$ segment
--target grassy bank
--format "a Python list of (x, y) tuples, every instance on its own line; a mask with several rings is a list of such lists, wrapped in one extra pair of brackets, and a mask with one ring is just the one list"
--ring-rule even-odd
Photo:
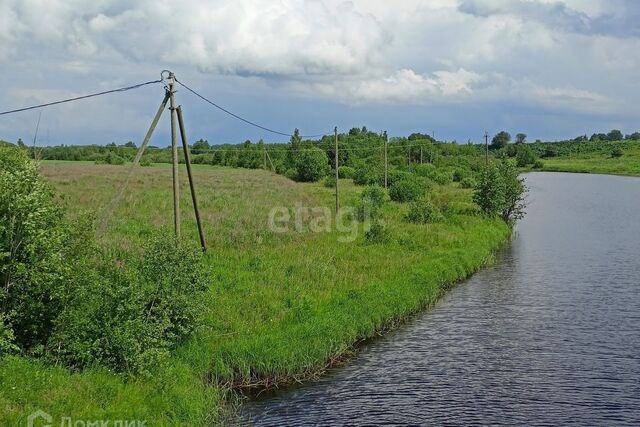
[[(567, 155), (549, 158), (544, 159), (543, 171), (607, 174), (633, 176), (640, 176), (640, 143), (630, 142), (621, 142), (619, 143), (603, 143), (599, 144), (598, 149)], [(611, 155), (612, 150), (611, 145), (619, 146), (623, 154), (619, 157), (615, 157)]]
[[(206, 259), (211, 286), (205, 297), (208, 309), (197, 333), (180, 347), (171, 361), (146, 378), (124, 378), (99, 368), (76, 373), (15, 357), (0, 360), (0, 425), (24, 424), (28, 415), (38, 408), (54, 415), (54, 424), (66, 416), (76, 420), (147, 420), (147, 425), (200, 425), (222, 422), (225, 391), (232, 387), (265, 387), (315, 376), (328, 365), (352, 352), (356, 343), (379, 332), (438, 299), (447, 286), (466, 277), (491, 260), (493, 253), (509, 238), (510, 230), (501, 220), (489, 220), (475, 214), (470, 192), (452, 184), (433, 187), (433, 197), (450, 205), (450, 212), (438, 223), (423, 225), (409, 224), (403, 218), (409, 206), (388, 202), (382, 212), (392, 238), (387, 244), (367, 244), (361, 229), (315, 233), (306, 230), (316, 216), (301, 218), (302, 230), (296, 230), (292, 219), (286, 232), (277, 232), (268, 227), (269, 212), (275, 207), (333, 207), (333, 191), (318, 184), (299, 184), (265, 171), (204, 167), (195, 168), (209, 249)], [(168, 167), (142, 168), (135, 176), (116, 211), (108, 212), (109, 203), (124, 183), (126, 167), (80, 163), (45, 163), (42, 168), (72, 213), (85, 209), (95, 210), (108, 227), (103, 242), (124, 253), (136, 250), (140, 240), (159, 226), (172, 224), (171, 176)], [(195, 242), (196, 235), (186, 179), (183, 174), (182, 198), (184, 234)], [(341, 182), (341, 206), (354, 206), (362, 189), (345, 180)]]

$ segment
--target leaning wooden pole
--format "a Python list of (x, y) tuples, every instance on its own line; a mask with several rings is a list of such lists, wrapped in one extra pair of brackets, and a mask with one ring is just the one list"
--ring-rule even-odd
[(338, 161), (339, 163), (338, 150), (338, 134), (337, 127), (334, 128), (335, 146), (335, 200), (336, 214), (339, 210), (339, 174), (338, 170), (339, 166)]
[(206, 253), (206, 242), (198, 206), (194, 180), (193, 178), (190, 160), (190, 156), (182, 112), (181, 106), (177, 106), (177, 115), (180, 132), (184, 154), (190, 188), (195, 216), (197, 224), (202, 251)]
[(180, 217), (179, 194), (179, 168), (177, 144), (177, 124), (175, 98), (175, 74), (170, 71), (168, 79), (169, 83), (168, 87), (170, 96), (171, 128), (172, 158), (173, 188), (174, 222), (175, 237), (179, 239), (181, 234), (180, 225), (181, 224)]

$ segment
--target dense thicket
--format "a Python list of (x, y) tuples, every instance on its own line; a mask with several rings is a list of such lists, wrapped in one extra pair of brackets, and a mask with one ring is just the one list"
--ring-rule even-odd
[(93, 237), (92, 221), (87, 216), (73, 222), (66, 217), (47, 181), (39, 174), (37, 162), (29, 159), (23, 149), (0, 147), (0, 354), (19, 353), (36, 357), (46, 357), (70, 367), (77, 368), (98, 364), (123, 372), (139, 372), (151, 369), (194, 329), (200, 309), (197, 296), (206, 287), (198, 249), (187, 247), (173, 239), (153, 237), (138, 255), (124, 258), (99, 247)]

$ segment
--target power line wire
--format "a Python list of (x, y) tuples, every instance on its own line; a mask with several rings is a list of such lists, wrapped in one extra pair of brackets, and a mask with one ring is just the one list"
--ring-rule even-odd
[(150, 81), (130, 86), (109, 90), (76, 97), (51, 102), (27, 107), (11, 110), (0, 112), (0, 116), (35, 109), (76, 101), (108, 94), (112, 93), (128, 91), (152, 84), (161, 83), (164, 81), (160, 79), (158, 80)]
[[(216, 103), (205, 97), (176, 78), (175, 77), (175, 81), (180, 85), (196, 96), (218, 109), (233, 117), (250, 125), (271, 133), (283, 136), (292, 137), (293, 135), (288, 133), (277, 131), (258, 124), (242, 117), (221, 106)], [(299, 135), (299, 137), (304, 138), (315, 138), (324, 136), (332, 134), (332, 132), (325, 133), (313, 135)]]

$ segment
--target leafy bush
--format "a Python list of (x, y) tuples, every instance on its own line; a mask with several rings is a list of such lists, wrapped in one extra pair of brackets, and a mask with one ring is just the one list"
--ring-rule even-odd
[(290, 179), (296, 181), (298, 176), (297, 173), (297, 172), (295, 169), (287, 169), (285, 172), (285, 176)]
[(388, 172), (387, 180), (387, 184), (392, 185), (397, 182), (404, 180), (410, 180), (414, 178), (414, 174), (411, 173), (406, 171), (395, 169), (393, 169)]
[(430, 178), (434, 175), (436, 171), (436, 167), (432, 164), (418, 164), (413, 166), (413, 170), (416, 175), (423, 177)]
[(615, 147), (611, 152), (611, 157), (614, 158), (619, 158), (623, 156), (624, 155), (624, 151), (619, 147)]
[(364, 166), (356, 169), (353, 181), (356, 185), (383, 185), (384, 181), (384, 173), (376, 169)]
[(407, 202), (414, 201), (424, 193), (425, 189), (417, 179), (413, 178), (414, 179), (406, 179), (395, 182), (389, 188), (389, 193), (391, 200), (398, 202)]
[(544, 163), (540, 160), (536, 160), (534, 164), (533, 163), (533, 168), (536, 169), (542, 169), (544, 167)]
[(55, 330), (48, 344), (48, 352), (51, 358), (73, 368), (81, 368), (99, 363), (117, 371), (135, 373), (148, 372), (167, 357), (170, 351), (194, 330), (199, 314), (203, 309), (199, 302), (198, 294), (206, 289), (207, 284), (202, 273), (201, 256), (197, 249), (159, 235), (146, 243), (141, 260), (117, 265), (113, 258), (103, 255), (96, 268), (83, 275), (67, 302), (65, 309), (55, 323)]
[(355, 177), (356, 171), (354, 168), (347, 166), (339, 166), (338, 171), (339, 178), (344, 179), (352, 179)]
[(323, 181), (323, 185), (328, 188), (334, 188), (336, 184), (336, 179), (334, 174), (330, 174), (326, 176)]
[(153, 163), (150, 157), (142, 157), (139, 164), (143, 167), (149, 167), (153, 165)]
[(475, 203), (479, 206), (484, 213), (490, 216), (495, 216), (500, 212), (505, 203), (504, 186), (504, 181), (497, 167), (493, 166), (488, 166), (480, 175), (479, 180), (475, 189), (473, 199)]
[(555, 157), (558, 155), (558, 151), (557, 148), (549, 145), (547, 145), (544, 150), (542, 157), (549, 158)]
[(471, 176), (467, 176), (460, 181), (460, 184), (461, 188), (466, 188), (466, 189), (470, 188), (474, 188), (476, 185), (476, 180)]
[(361, 193), (361, 199), (356, 208), (357, 217), (361, 222), (369, 218), (379, 218), (380, 210), (383, 206), (386, 198), (386, 192), (381, 186), (369, 186)]
[(505, 221), (511, 223), (521, 218), (524, 214), (524, 196), (526, 189), (523, 183), (523, 179), (519, 177), (518, 171), (514, 165), (508, 161), (502, 161), (499, 166), (490, 166), (481, 173), (479, 181), (475, 188), (473, 199), (485, 214), (491, 216), (499, 215)]
[(440, 170), (438, 171), (432, 175), (431, 179), (436, 183), (440, 185), (445, 185), (449, 184), (454, 181), (453, 180), (453, 174), (448, 171)]
[(525, 167), (528, 165), (532, 165), (536, 162), (536, 157), (534, 153), (530, 148), (523, 145), (519, 145), (518, 150), (516, 156), (516, 163), (518, 167)]
[(62, 308), (63, 302), (61, 297), (72, 269), (69, 263), (70, 253), (73, 246), (69, 241), (69, 234), (61, 207), (55, 202), (53, 192), (44, 178), (39, 175), (36, 163), (28, 159), (24, 151), (12, 148), (0, 148), (0, 282), (3, 286), (0, 290), (0, 316), (4, 319), (3, 334), (6, 340), (14, 335), (16, 345), (27, 352), (38, 352), (49, 335), (55, 318)]
[(98, 156), (95, 161), (96, 164), (104, 164), (119, 165), (123, 165), (126, 163), (126, 159), (110, 151), (104, 155)]
[(329, 167), (327, 154), (322, 150), (316, 147), (298, 151), (295, 156), (295, 167), (297, 174), (297, 180), (304, 182), (316, 182), (327, 174)]
[(460, 182), (465, 178), (470, 175), (469, 171), (464, 169), (456, 168), (458, 169), (455, 169), (452, 176), (453, 182)]
[(101, 364), (121, 372), (145, 372), (158, 363), (196, 327), (198, 313), (202, 311), (196, 294), (204, 290), (206, 286), (200, 262), (201, 253), (171, 238), (156, 238), (146, 245), (141, 255), (127, 260), (118, 259), (99, 249), (93, 238), (92, 222), (83, 217), (72, 223), (66, 219), (45, 179), (39, 175), (37, 165), (19, 149), (0, 149), (0, 296), (0, 354), (19, 352), (37, 357), (43, 355), (72, 368)]
[(386, 226), (379, 221), (374, 221), (371, 226), (370, 229), (365, 232), (365, 240), (370, 243), (379, 244), (388, 242), (390, 239), (390, 234)]
[(428, 197), (422, 197), (410, 204), (410, 208), (405, 218), (410, 222), (423, 224), (428, 223), (435, 222), (441, 219), (441, 214)]

